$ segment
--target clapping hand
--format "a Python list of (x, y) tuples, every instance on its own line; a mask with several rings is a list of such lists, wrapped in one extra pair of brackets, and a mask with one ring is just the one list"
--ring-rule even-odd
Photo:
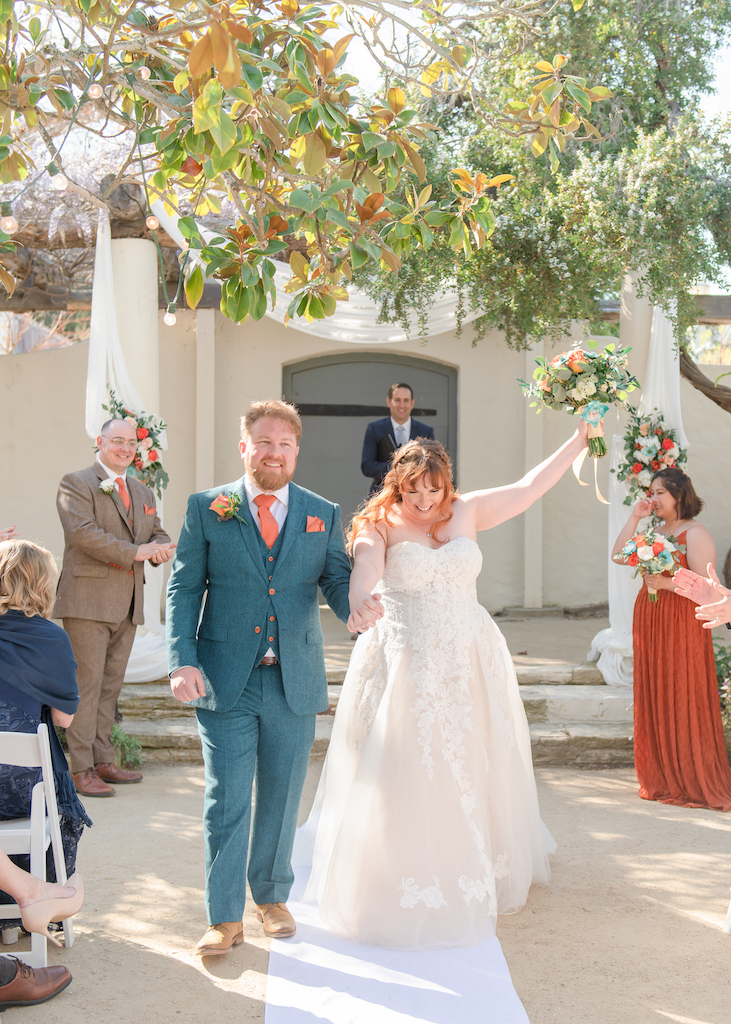
[(357, 632), (361, 633), (365, 632), (374, 625), (383, 615), (383, 607), (381, 603), (381, 594), (365, 594), (357, 608), (352, 607), (353, 602), (351, 600), (351, 613), (348, 619), (347, 627), (351, 633)]
[(16, 528), (14, 524), (6, 528), (0, 528), (0, 542), (12, 539), (16, 533)]
[(704, 578), (686, 569), (679, 569), (676, 574), (676, 579), (680, 576), (681, 587), (675, 590), (682, 596), (687, 596), (696, 603), (703, 602), (695, 611), (695, 617), (702, 622), (703, 628), (710, 629), (731, 622), (731, 591), (722, 585), (711, 563), (707, 567), (708, 577)]

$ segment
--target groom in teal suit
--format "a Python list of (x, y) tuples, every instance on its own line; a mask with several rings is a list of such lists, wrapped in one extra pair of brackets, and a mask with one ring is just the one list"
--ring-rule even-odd
[[(243, 941), (242, 919), (246, 892), (246, 868), (251, 818), (252, 786), (256, 781), (256, 801), (248, 869), (249, 885), (267, 936), (285, 938), (295, 934), (295, 924), (285, 905), (293, 881), (291, 855), (298, 809), (315, 731), (315, 714), (329, 707), (317, 586), (340, 619), (348, 620), (350, 563), (345, 550), (339, 506), (290, 482), (295, 470), (302, 425), (295, 407), (279, 401), (253, 402), (243, 419), (240, 449), (247, 471), (241, 480), (190, 497), (168, 589), (167, 618), (169, 666), (173, 696), (195, 705), (205, 764), (206, 899), (209, 927), (195, 950), (200, 955), (224, 953)], [(358, 610), (371, 625), (382, 613), (378, 599), (368, 596)]]

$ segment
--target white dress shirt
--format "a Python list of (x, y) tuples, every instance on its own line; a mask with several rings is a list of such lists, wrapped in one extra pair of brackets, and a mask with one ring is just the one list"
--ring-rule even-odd
[[(397, 446), (404, 444), (410, 439), (411, 427), (411, 418), (410, 416), (404, 424), (397, 424), (391, 416), (391, 422), (393, 430), (393, 436)], [(401, 436), (405, 439), (402, 441), (398, 440)]]
[(106, 473), (109, 478), (114, 481), (114, 488), (119, 494), (119, 486), (116, 479), (121, 476), (124, 480), (126, 476), (126, 471), (122, 472), (116, 472), (111, 469), (102, 462), (100, 457), (98, 455), (96, 460)]
[[(249, 508), (254, 522), (261, 534), (261, 521), (258, 514), (259, 509), (254, 500), (259, 494), (272, 493), (276, 499), (272, 504), (270, 510), (277, 524), (280, 534), (285, 522), (288, 510), (289, 484), (273, 492), (263, 492), (245, 473), (244, 484)], [(266, 652), (265, 657), (275, 657), (274, 652), (270, 646)]]

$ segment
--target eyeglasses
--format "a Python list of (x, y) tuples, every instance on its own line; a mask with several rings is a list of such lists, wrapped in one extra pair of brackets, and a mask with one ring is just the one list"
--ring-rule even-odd
[(126, 440), (122, 438), (109, 438), (108, 435), (100, 435), (109, 441), (117, 449), (130, 448), (135, 451), (138, 443), (137, 440)]

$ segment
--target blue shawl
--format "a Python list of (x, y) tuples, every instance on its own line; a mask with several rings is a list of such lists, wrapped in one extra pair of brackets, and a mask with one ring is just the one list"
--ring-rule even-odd
[(0, 680), (43, 705), (41, 719), (48, 726), (51, 754), (56, 783), (58, 806), (61, 814), (91, 824), (75, 791), (64, 753), (52, 722), (49, 709), (55, 708), (68, 714), (75, 714), (80, 700), (76, 680), (76, 664), (68, 635), (61, 627), (38, 615), (28, 617), (21, 611), (11, 609), (0, 615)]

